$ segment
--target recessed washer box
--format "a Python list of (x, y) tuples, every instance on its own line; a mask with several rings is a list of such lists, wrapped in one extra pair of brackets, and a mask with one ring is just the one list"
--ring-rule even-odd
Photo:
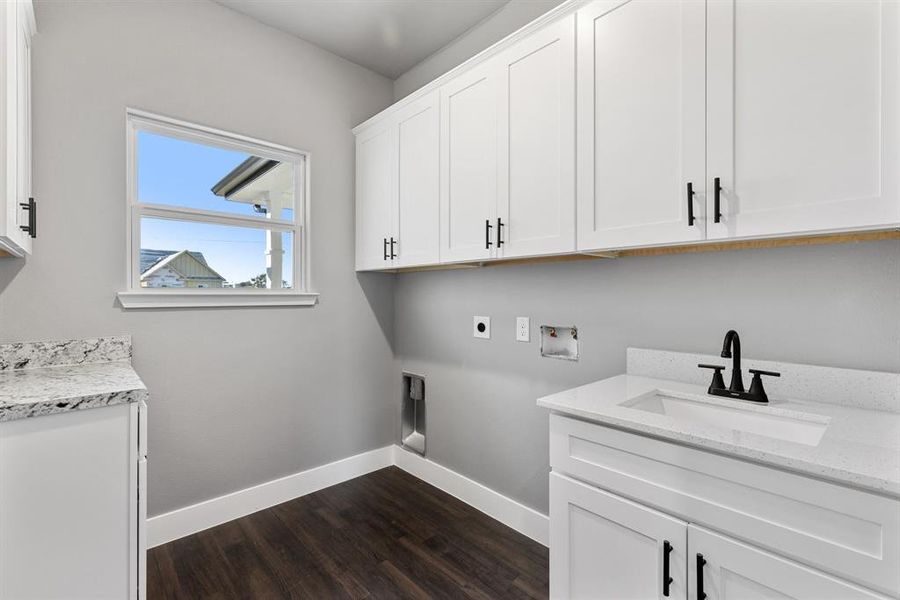
[(490, 317), (482, 316), (473, 316), (473, 335), (475, 338), (490, 339)]

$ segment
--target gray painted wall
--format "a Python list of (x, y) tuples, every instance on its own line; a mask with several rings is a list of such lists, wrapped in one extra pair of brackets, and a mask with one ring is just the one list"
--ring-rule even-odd
[(449, 44), (415, 66), (394, 81), (394, 97), (397, 101), (512, 33), (564, 1), (565, 0), (510, 0), (510, 2), (489, 17), (466, 32)]
[[(859, 244), (601, 260), (572, 263), (399, 274), (395, 294), (395, 341), (401, 367), (426, 376), (428, 458), (540, 511), (548, 510), (548, 412), (535, 406), (537, 397), (624, 372), (627, 346), (714, 353), (720, 349), (725, 330), (735, 327), (741, 334), (745, 356), (805, 363), (900, 372), (900, 240)], [(540, 325), (578, 325), (581, 357), (577, 364), (539, 356), (538, 329)], [(475, 339), (471, 336), (473, 315), (492, 317), (492, 340)], [(515, 316), (531, 316), (532, 341), (528, 344), (515, 341)]]
[[(151, 390), (149, 511), (154, 515), (391, 443), (394, 418), (392, 398), (397, 388), (392, 350), (392, 277), (355, 275), (353, 251), (353, 137), (349, 129), (391, 103), (392, 83), (385, 78), (213, 3), (203, 2), (40, 2), (36, 8), (40, 32), (34, 42), (34, 136), (35, 192), (40, 205), (40, 233), (32, 258), (0, 260), (0, 341), (133, 334), (135, 366)], [(114, 295), (125, 286), (125, 106), (132, 106), (312, 151), (313, 285), (323, 295), (316, 308), (121, 311)]]

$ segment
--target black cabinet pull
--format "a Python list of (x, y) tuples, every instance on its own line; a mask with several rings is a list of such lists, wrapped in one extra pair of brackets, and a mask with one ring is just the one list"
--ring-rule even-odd
[(695, 193), (693, 190), (693, 186), (692, 182), (687, 182), (687, 198), (688, 218), (688, 222), (689, 226), (693, 226), (695, 221), (694, 212), (693, 200)]
[(396, 241), (392, 236), (390, 239), (390, 258), (394, 260), (397, 256), (394, 251), (394, 247), (397, 242)]
[(708, 597), (704, 591), (703, 574), (703, 568), (706, 563), (706, 561), (701, 553), (696, 554), (696, 575), (697, 579), (696, 588), (696, 596), (697, 600), (704, 600)]
[(491, 244), (492, 246), (490, 231), (492, 227), (488, 218), (485, 222), (486, 229), (485, 230), (485, 248), (490, 250)]
[(714, 222), (718, 224), (721, 220), (721, 201), (720, 197), (721, 193), (721, 189), (720, 178), (716, 177), (714, 180)]
[(383, 238), (383, 260), (387, 260), (388, 258), (387, 245), (388, 243), (387, 238)]
[(502, 234), (502, 229), (504, 225), (499, 217), (497, 220), (497, 246), (498, 248), (503, 245)]
[(29, 237), (36, 238), (36, 203), (34, 198), (30, 197), (27, 203), (19, 203), (21, 208), (28, 211), (29, 214), (28, 219), (28, 225), (21, 225), (19, 229), (29, 234)]
[(673, 579), (670, 575), (670, 561), (669, 556), (673, 549), (672, 545), (668, 540), (664, 540), (663, 549), (663, 596), (669, 597), (670, 591), (670, 585), (673, 581)]

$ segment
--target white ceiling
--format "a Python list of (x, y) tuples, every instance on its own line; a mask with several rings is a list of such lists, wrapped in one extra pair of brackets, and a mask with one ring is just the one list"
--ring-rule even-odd
[(294, 35), (392, 79), (396, 78), (506, 4), (508, 0), (217, 0), (217, 2), (273, 27)]

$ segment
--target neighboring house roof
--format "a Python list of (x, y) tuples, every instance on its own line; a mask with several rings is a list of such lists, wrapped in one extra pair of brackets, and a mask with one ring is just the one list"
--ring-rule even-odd
[[(208, 265), (200, 253), (186, 250), (182, 250), (156, 261), (152, 266), (142, 273), (141, 278), (144, 279), (151, 277), (160, 270), (167, 268), (180, 274), (184, 279), (195, 280), (225, 281), (225, 279)], [(194, 268), (188, 269), (184, 266), (190, 263)], [(181, 259), (185, 259), (189, 262), (187, 264)], [(186, 272), (189, 270), (194, 272)], [(199, 258), (195, 255), (200, 255)]]
[[(170, 250), (140, 249), (140, 272), (143, 274), (151, 267), (160, 260), (172, 256), (180, 251)], [(208, 267), (208, 263), (201, 252), (191, 251), (187, 251), (190, 255), (203, 265)]]

